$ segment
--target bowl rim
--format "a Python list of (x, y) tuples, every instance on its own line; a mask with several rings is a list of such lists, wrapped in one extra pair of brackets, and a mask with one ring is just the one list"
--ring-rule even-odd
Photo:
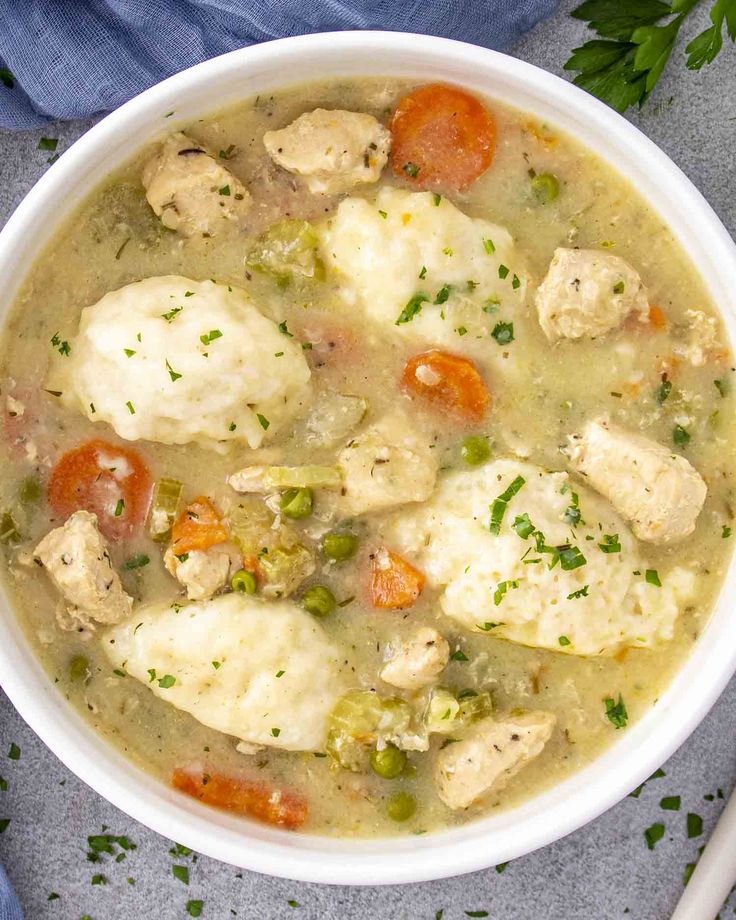
[[(147, 827), (209, 856), (251, 870), (303, 881), (360, 885), (418, 882), (461, 874), (508, 861), (565, 836), (604, 812), (645, 780), (687, 738), (715, 702), (736, 669), (736, 646), (724, 640), (736, 622), (734, 596), (736, 561), (732, 559), (716, 609), (687, 659), (655, 706), (591, 764), (522, 805), (448, 831), (415, 836), (366, 840), (290, 834), (238, 819), (189, 800), (147, 774), (101, 738), (59, 694), (28, 644), (5, 596), (0, 607), (0, 673), (4, 690), (22, 717), (64, 764), (103, 797)], [(449, 81), (479, 89), (490, 97), (526, 98), (535, 104), (518, 104), (519, 109), (544, 109), (553, 125), (573, 119), (577, 128), (563, 128), (643, 190), (643, 195), (684, 246), (687, 232), (693, 235), (691, 248), (712, 272), (703, 276), (735, 340), (736, 306), (726, 281), (736, 275), (736, 247), (710, 206), (673, 162), (633, 125), (582, 90), (538, 67), (497, 52), (451, 40), (408, 33), (366, 31), (322, 33), (277, 40), (237, 50), (189, 68), (148, 89), (100, 121), (65, 152), (28, 193), (0, 233), (0, 287), (17, 288), (25, 272), (17, 269), (18, 261), (30, 263), (43, 246), (36, 238), (40, 221), (47, 221), (46, 240), (70, 211), (46, 220), (49, 202), (64, 202), (65, 190), (87, 180), (112, 157), (116, 146), (135, 133), (141, 122), (159, 117), (189, 92), (227, 86), (235, 75), (249, 78), (274, 68), (314, 68), (308, 78), (336, 75), (338, 67), (355, 76), (426, 74), (431, 65)], [(139, 148), (154, 136), (151, 130), (132, 143)], [(291, 78), (269, 84), (274, 88), (301, 82)], [(211, 115), (223, 107), (208, 105)]]

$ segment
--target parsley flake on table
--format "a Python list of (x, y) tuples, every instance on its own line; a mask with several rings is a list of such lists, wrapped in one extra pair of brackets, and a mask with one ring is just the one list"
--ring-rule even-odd
[(189, 916), (196, 918), (201, 916), (204, 903), (202, 900), (189, 900), (186, 905), (186, 909)]
[(663, 838), (665, 831), (665, 826), (661, 823), (656, 823), (645, 829), (644, 835), (648, 849), (653, 851), (658, 841), (659, 842)]
[(184, 865), (176, 864), (172, 866), (172, 873), (174, 877), (185, 885), (189, 885), (189, 868)]
[(701, 816), (695, 813), (688, 813), (686, 818), (687, 830), (687, 835), (690, 840), (699, 836), (703, 833), (703, 821)]
[(19, 760), (21, 756), (21, 749), (17, 744), (13, 742), (10, 746), (8, 756), (9, 759), (14, 760)]
[(681, 806), (681, 796), (668, 796), (662, 798), (660, 801), (660, 807), (664, 810), (679, 811)]

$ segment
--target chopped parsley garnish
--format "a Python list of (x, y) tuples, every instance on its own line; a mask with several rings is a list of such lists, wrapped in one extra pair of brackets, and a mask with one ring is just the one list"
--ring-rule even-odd
[(215, 670), (219, 670), (222, 665), (222, 662), (218, 661), (212, 661), (211, 663), (213, 667)]
[(281, 731), (279, 727), (273, 727), (275, 728), (271, 728), (271, 734), (274, 738), (279, 736)]
[(491, 239), (483, 239), (483, 246), (486, 253), (490, 255), (495, 252), (495, 245)]
[(387, 219), (387, 212), (379, 209), (378, 212), (380, 216), (384, 219)]
[(486, 622), (482, 624), (476, 624), (477, 628), (480, 630), (487, 632), (504, 624), (500, 622)]
[(126, 407), (127, 407), (130, 414), (133, 415), (135, 414), (135, 409), (131, 401), (127, 401), (126, 403)]
[(660, 407), (667, 399), (671, 393), (672, 389), (672, 383), (668, 380), (664, 379), (660, 384), (655, 391), (655, 400)]
[(104, 885), (108, 884), (108, 879), (104, 875), (100, 874), (95, 874), (91, 880), (91, 885)]
[(564, 522), (575, 526), (580, 522), (581, 516), (579, 505), (579, 497), (577, 493), (571, 490), (571, 504), (565, 511), (563, 515)]
[(454, 255), (454, 250), (450, 247), (444, 247), (442, 251), (446, 256), (451, 257)]
[(599, 549), (605, 554), (620, 553), (621, 549), (621, 543), (620, 545), (618, 534), (607, 534), (602, 536), (603, 542), (598, 544)]
[(172, 873), (174, 877), (185, 885), (189, 885), (189, 870), (187, 866), (174, 864), (172, 867)]
[(491, 335), (496, 341), (498, 345), (503, 346), (510, 344), (514, 339), (514, 323), (500, 322), (494, 326)]
[(578, 547), (574, 546), (568, 546), (559, 550), (559, 557), (561, 568), (566, 571), (571, 571), (586, 564), (587, 560)]
[(284, 670), (280, 670), (275, 674), (276, 678), (280, 678), (284, 675), (285, 671)]
[(417, 292), (410, 299), (401, 312), (395, 323), (397, 325), (405, 324), (413, 320), (421, 311), (423, 302), (429, 302), (429, 297), (425, 294), (421, 292)]
[(452, 290), (451, 285), (445, 284), (438, 292), (433, 303), (438, 305), (444, 303), (448, 300), (451, 290)]
[(125, 355), (130, 358), (136, 354), (136, 351), (132, 349), (127, 348), (123, 348)]
[(723, 539), (727, 539), (731, 536), (732, 530), (728, 525), (722, 525), (722, 533), (721, 535)]
[(183, 307), (176, 307), (160, 316), (170, 323), (183, 309)]
[(38, 142), (37, 149), (52, 152), (56, 151), (58, 144), (58, 138), (51, 138), (41, 137)]
[(287, 902), (288, 906), (292, 908), (296, 908), (299, 907), (299, 903), (295, 900), (290, 898)]
[(166, 368), (170, 376), (172, 382), (174, 382), (182, 377), (182, 375), (173, 370), (168, 360), (164, 363), (166, 364)]
[(288, 337), (293, 337), (293, 335), (288, 329), (287, 322), (284, 320), (278, 324), (278, 328), (280, 332)]
[(624, 293), (625, 286), (622, 280), (616, 283), (613, 287), (613, 294), (619, 295)]
[(211, 344), (214, 340), (219, 339), (224, 334), (218, 329), (214, 329), (207, 333), (200, 336), (200, 340), (203, 344), (207, 346)]
[(63, 356), (69, 356), (71, 351), (69, 342), (65, 340), (61, 340), (58, 333), (55, 333), (51, 339), (51, 343), (58, 351)]
[(686, 446), (691, 439), (691, 435), (683, 426), (676, 424), (673, 430), (672, 435), (673, 443), (678, 446)]
[(221, 196), (230, 196), (231, 193), (229, 184), (225, 184), (227, 185), (222, 186), (218, 191)]
[(233, 432), (236, 430), (237, 426), (235, 422), (231, 422), (228, 428), (229, 432)]
[(658, 841), (659, 842), (663, 837), (666, 829), (662, 823), (656, 823), (644, 830), (644, 835), (648, 849), (653, 851)]
[(660, 807), (664, 810), (679, 811), (681, 806), (681, 796), (669, 796), (667, 797), (663, 797), (660, 801)]
[(8, 89), (13, 89), (15, 85), (15, 79), (12, 73), (9, 69), (5, 68), (0, 68), (0, 82)]
[(123, 563), (123, 568), (126, 570), (133, 570), (145, 567), (150, 563), (150, 557), (144, 553), (139, 553), (131, 556)]
[(201, 915), (204, 903), (202, 900), (189, 900), (186, 905), (186, 909), (189, 916), (196, 918), (200, 917)]
[(693, 813), (688, 813), (686, 821), (687, 823), (687, 835), (690, 840), (699, 836), (703, 833), (703, 823), (702, 818), (700, 815)]
[(567, 600), (578, 599), (582, 597), (588, 597), (589, 585), (585, 585), (585, 586), (567, 595)]
[(662, 587), (661, 582), (657, 570), (653, 569), (647, 569), (645, 573), (645, 578), (646, 582), (657, 587)]
[(604, 702), (606, 709), (606, 716), (616, 729), (620, 729), (626, 727), (628, 720), (628, 714), (621, 694), (619, 694), (617, 703), (611, 698), (606, 698)]
[(518, 580), (507, 580), (499, 583), (495, 589), (493, 597), (494, 605), (497, 606), (502, 602), (503, 598), (509, 590), (518, 588), (519, 584)]
[(433, 193), (433, 201), (435, 206), (439, 206), (441, 202), (442, 198), (442, 196), (438, 193)]
[(494, 501), (489, 507), (491, 512), (491, 519), (489, 527), (491, 533), (497, 536), (500, 532), (500, 527), (509, 501), (518, 493), (525, 483), (525, 479), (518, 475), (510, 484)]
[(460, 648), (453, 653), (449, 656), (449, 660), (465, 662), (469, 660), (465, 654)]
[(410, 161), (403, 165), (403, 170), (409, 177), (415, 178), (418, 174), (420, 170), (419, 166)]
[(525, 514), (516, 517), (512, 525), (513, 528), (522, 539), (526, 540), (536, 529), (530, 518), (528, 513), (523, 513)]
[(517, 290), (519, 289), (521, 284), (520, 280), (516, 274), (514, 274), (512, 278), (512, 288), (513, 290)]
[(219, 158), (227, 160), (231, 159), (234, 154), (236, 147), (234, 144), (230, 144), (227, 149), (219, 151)]
[(125, 503), (123, 498), (120, 498), (117, 503), (114, 510), (114, 516), (119, 517), (121, 516), (125, 507)]
[(570, 645), (571, 643), (570, 639), (566, 636), (562, 635), (558, 637), (558, 642), (561, 647), (565, 647)]
[(495, 871), (499, 874), (503, 873), (509, 865), (508, 861), (503, 863), (497, 864), (495, 867)]
[(498, 270), (498, 275), (501, 280), (505, 280), (509, 273), (509, 269), (506, 265), (500, 264)]
[(167, 674), (158, 680), (158, 684), (160, 688), (164, 689), (168, 689), (174, 686), (176, 682), (176, 678), (169, 674)]
[(14, 760), (19, 760), (21, 756), (21, 749), (17, 744), (13, 742), (10, 746), (8, 756), (9, 759)]
[(472, 918), (487, 918), (489, 915), (487, 911), (483, 910), (476, 910), (472, 911), (464, 911), (465, 915)]
[(426, 266), (422, 266), (422, 268), (418, 276), (418, 278), (422, 280), (427, 277), (426, 276), (427, 274), (427, 270)]
[(264, 430), (268, 430), (270, 426), (270, 422), (266, 417), (259, 413), (257, 413), (257, 418), (261, 426)]

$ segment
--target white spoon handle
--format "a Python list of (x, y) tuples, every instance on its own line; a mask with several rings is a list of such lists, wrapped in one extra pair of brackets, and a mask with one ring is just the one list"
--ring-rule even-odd
[(714, 920), (721, 908), (736, 880), (736, 791), (731, 796), (722, 815), (672, 916), (672, 920)]

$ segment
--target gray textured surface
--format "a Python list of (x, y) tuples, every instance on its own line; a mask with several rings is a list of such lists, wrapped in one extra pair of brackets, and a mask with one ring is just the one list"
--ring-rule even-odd
[[(444, 920), (463, 920), (467, 911), (487, 910), (490, 920), (611, 920), (625, 916), (642, 920), (667, 919), (681, 891), (683, 870), (697, 856), (723, 805), (716, 790), (728, 794), (736, 781), (736, 680), (695, 733), (664, 767), (667, 776), (650, 782), (638, 799), (628, 798), (586, 828), (553, 845), (510, 864), (502, 875), (492, 869), (461, 878), (405, 887), (352, 889), (293, 883), (242, 872), (201, 856), (190, 863), (189, 888), (172, 876), (171, 842), (140, 826), (100, 798), (68, 772), (37, 739), (0, 694), (0, 773), (9, 783), (8, 791), (0, 791), (0, 817), (12, 820), (0, 839), (0, 854), (21, 898), (28, 920), (77, 920), (86, 913), (93, 920), (121, 920), (132, 916), (170, 920), (186, 917), (187, 899), (204, 899), (203, 918), (338, 920), (431, 920), (444, 908)], [(699, 74), (688, 74), (681, 65), (673, 67), (647, 108), (632, 119), (682, 167), (713, 205), (732, 234), (736, 232), (736, 200), (733, 194), (733, 152), (736, 147), (736, 53), (729, 47), (715, 64)], [(48, 155), (36, 149), (39, 134), (59, 136), (61, 150), (81, 133), (85, 125), (55, 125), (42, 132), (0, 137), (0, 223), (45, 169)], [(513, 50), (518, 56), (559, 74), (567, 51), (583, 39), (583, 27), (566, 16), (573, 3), (566, 0), (557, 16), (540, 26)], [(86, 838), (105, 825), (111, 833), (128, 835), (138, 848), (118, 865), (107, 856), (102, 867), (86, 861)], [(645, 846), (643, 830), (659, 820), (666, 824), (666, 835), (653, 852)], [(704, 834), (688, 840), (685, 816), (690, 810), (703, 816)], [(662, 811), (658, 803), (663, 796), (677, 794), (683, 799), (680, 812)], [(20, 761), (5, 759), (11, 741), (22, 747)], [(93, 887), (90, 880), (99, 871), (109, 883)], [(720, 916), (736, 914), (736, 897)], [(61, 896), (48, 902), (51, 891)]]

